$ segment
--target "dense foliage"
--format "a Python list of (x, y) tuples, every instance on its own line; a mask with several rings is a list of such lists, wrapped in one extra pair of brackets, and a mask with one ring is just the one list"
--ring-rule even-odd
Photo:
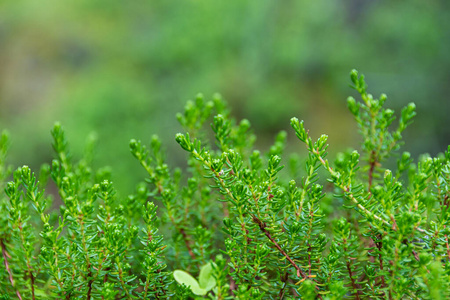
[[(138, 184), (135, 193), (125, 198), (117, 197), (107, 168), (95, 170), (91, 167), (94, 141), (87, 145), (85, 155), (77, 161), (71, 156), (65, 134), (59, 123), (52, 130), (55, 159), (35, 174), (26, 165), (15, 170), (11, 182), (6, 183), (11, 172), (5, 161), (9, 135), (3, 131), (0, 141), (0, 183), (6, 192), (0, 197), (0, 243), (1, 249), (0, 298), (5, 299), (183, 299), (208, 297), (214, 299), (446, 299), (449, 295), (450, 256), (448, 219), (450, 199), (450, 150), (433, 159), (426, 154), (414, 163), (409, 153), (396, 154), (402, 143), (402, 134), (415, 115), (415, 105), (411, 103), (402, 110), (396, 126), (394, 111), (384, 107), (387, 97), (383, 94), (377, 99), (368, 93), (364, 77), (352, 70), (350, 78), (362, 101), (349, 97), (346, 104), (358, 125), (362, 138), (361, 149), (338, 154), (332, 162), (327, 159), (327, 135), (312, 139), (301, 120), (291, 118), (291, 127), (308, 151), (305, 162), (295, 155), (287, 159), (284, 150), (288, 133), (280, 131), (267, 154), (254, 149), (255, 137), (247, 120), (236, 121), (219, 95), (206, 102), (201, 95), (186, 104), (184, 113), (176, 116), (187, 133), (176, 135), (176, 141), (187, 154), (187, 170), (172, 169), (167, 165), (160, 140), (155, 135), (148, 146), (137, 140), (130, 141), (131, 152), (148, 174), (147, 183)], [(397, 168), (391, 171), (382, 165), (389, 159), (397, 159)], [(282, 160), (290, 167), (283, 170)], [(58, 193), (44, 193), (44, 188)], [(206, 130), (210, 123), (212, 131)]]

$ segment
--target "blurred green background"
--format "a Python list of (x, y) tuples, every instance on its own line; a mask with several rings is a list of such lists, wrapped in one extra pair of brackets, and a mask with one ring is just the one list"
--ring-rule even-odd
[(216, 1), (208, 0), (150, 0), (146, 1), (90, 0), (0, 0), (0, 128), (8, 128), (12, 136), (10, 162), (16, 165), (28, 164), (35, 168), (52, 159), (50, 130), (55, 121), (60, 121), (65, 128), (74, 153), (80, 154), (89, 132), (96, 131), (99, 139), (95, 161), (97, 166), (112, 165), (115, 183), (126, 193), (130, 192), (134, 183), (146, 176), (129, 153), (128, 142), (132, 137), (148, 142), (153, 133), (159, 134), (166, 146), (169, 160), (176, 164), (183, 161), (184, 153), (174, 141), (174, 134), (181, 130), (175, 118), (176, 112), (182, 111), (185, 101), (202, 91), (208, 100), (214, 92), (220, 92), (230, 104), (236, 117), (249, 119), (258, 137), (257, 145), (266, 150), (278, 130), (287, 129), (293, 141), (288, 119), (294, 116), (304, 120), (314, 136), (324, 133), (330, 135), (331, 152), (358, 145), (356, 127), (345, 105), (346, 96), (356, 94), (349, 87), (349, 72), (353, 67), (366, 75), (370, 91), (377, 97), (382, 91), (388, 94), (388, 105), (398, 112), (401, 107), (412, 101), (417, 105), (418, 116), (405, 135), (408, 143), (404, 149), (415, 154), (427, 152), (433, 155), (444, 150), (450, 142), (450, 1), (446, 0), (373, 0), (297, 1), (241, 0)]

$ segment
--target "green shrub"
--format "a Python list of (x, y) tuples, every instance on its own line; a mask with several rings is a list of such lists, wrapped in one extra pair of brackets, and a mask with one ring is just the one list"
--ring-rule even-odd
[[(352, 70), (350, 79), (363, 100), (347, 99), (348, 108), (355, 118), (363, 138), (360, 151), (340, 152), (332, 163), (327, 158), (327, 135), (313, 140), (297, 117), (290, 121), (297, 137), (308, 148), (302, 178), (295, 178), (300, 160), (294, 155), (289, 160), (290, 172), (281, 172), (287, 133), (281, 132), (268, 152), (262, 153), (254, 149), (255, 138), (247, 120), (236, 121), (219, 95), (206, 102), (201, 95), (186, 104), (184, 114), (176, 115), (187, 134), (176, 134), (176, 140), (187, 153), (187, 170), (170, 169), (165, 162), (161, 141), (153, 136), (149, 148), (136, 139), (130, 142), (131, 153), (148, 173), (147, 183), (137, 184), (136, 193), (125, 198), (117, 197), (107, 169), (91, 170), (92, 144), (88, 144), (84, 157), (77, 161), (72, 159), (62, 126), (56, 124), (52, 132), (56, 157), (50, 166), (44, 165), (37, 176), (26, 166), (17, 169), (1, 197), (0, 239), (1, 251), (0, 294), (2, 299), (180, 299), (199, 298), (224, 299), (342, 299), (446, 299), (449, 295), (450, 249), (448, 241), (450, 150), (435, 158), (424, 155), (415, 164), (407, 151), (397, 156), (397, 170), (385, 169), (383, 165), (401, 146), (402, 133), (415, 117), (415, 104), (410, 104), (402, 110), (396, 129), (390, 129), (395, 118), (393, 110), (383, 108), (387, 96), (375, 99), (368, 93), (364, 78)], [(0, 140), (0, 183), (4, 183), (12, 171), (5, 162), (9, 136), (4, 131)], [(58, 197), (44, 192), (45, 185), (49, 191), (57, 190)], [(212, 134), (204, 129), (211, 122)]]

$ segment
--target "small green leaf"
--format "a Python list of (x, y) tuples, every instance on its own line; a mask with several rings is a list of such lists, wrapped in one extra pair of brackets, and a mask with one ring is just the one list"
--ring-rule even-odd
[(191, 291), (196, 295), (200, 295), (201, 296), (206, 295), (207, 291), (206, 289), (200, 288), (199, 284), (196, 279), (186, 272), (181, 270), (174, 270), (173, 275), (176, 281), (181, 284), (185, 284), (185, 285), (190, 287)]
[(212, 274), (213, 269), (211, 263), (209, 263), (203, 266), (202, 265), (199, 276), (199, 281), (200, 287), (208, 291), (214, 288), (216, 284), (216, 281)]

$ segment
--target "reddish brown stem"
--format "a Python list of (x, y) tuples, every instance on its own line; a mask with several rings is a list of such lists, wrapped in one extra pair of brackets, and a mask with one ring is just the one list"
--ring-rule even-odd
[(31, 287), (32, 295), (32, 299), (35, 300), (35, 289), (34, 291), (35, 278), (32, 273), (30, 269), (29, 273), (31, 281)]
[(368, 191), (370, 192), (371, 187), (372, 185), (373, 179), (373, 175), (376, 163), (377, 163), (376, 161), (375, 154), (376, 154), (374, 150), (373, 149), (370, 155), (370, 167), (368, 175)]
[(194, 258), (195, 260), (195, 256), (189, 244), (187, 235), (184, 230), (185, 229), (180, 228), (180, 230), (179, 230), (183, 237), (183, 239), (185, 243), (187, 249), (188, 249), (189, 254), (193, 260)]
[(348, 259), (346, 263), (347, 268), (351, 281), (353, 289), (356, 290), (355, 299), (359, 300), (360, 299), (359, 294), (359, 290), (358, 290), (354, 279), (352, 275), (353, 275), (352, 272), (350, 262)]
[(176, 223), (172, 215), (169, 215), (172, 223), (175, 227), (177, 231), (179, 231), (182, 236), (185, 243), (187, 249), (188, 249), (189, 254), (193, 260), (194, 258), (195, 260), (195, 256), (190, 246), (188, 237), (186, 233), (183, 228), (179, 228), (179, 227)]
[[(382, 242), (381, 241), (379, 242), (375, 242), (375, 244), (379, 251), (378, 256), (380, 268), (380, 271), (383, 272), (383, 261), (381, 253), (382, 246)], [(383, 274), (380, 277), (381, 281), (381, 285), (383, 288), (387, 287), (385, 280), (385, 278)], [(392, 296), (390, 292), (389, 293), (389, 299), (392, 299)], [(381, 240), (381, 237), (380, 238)]]
[(255, 216), (252, 217), (253, 221), (258, 225), (260, 229), (269, 239), (283, 256), (287, 257), (286, 258), (289, 262), (297, 271), (297, 276), (306, 279), (307, 275), (301, 269), (289, 256), (279, 245), (271, 235), (266, 229), (267, 225)]
[[(383, 262), (382, 258), (381, 253), (379, 253), (379, 258), (380, 270), (382, 273), (383, 269)], [(386, 287), (386, 285), (384, 275), (382, 275), (380, 276), (381, 282), (382, 287)]]
[[(9, 275), (9, 280), (13, 288), (14, 288), (14, 281), (13, 277), (12, 272), (9, 266), (8, 259), (9, 256), (6, 250), (6, 246), (3, 239), (0, 239), (0, 243), (2, 250), (2, 254), (5, 266), (6, 269)], [(19, 299), (22, 300), (22, 298), (20, 293), (17, 289), (16, 292), (16, 294)]]
[(91, 298), (92, 286), (93, 280), (91, 280), (93, 279), (89, 280), (88, 285), (88, 290), (86, 298), (86, 300), (90, 300)]
[[(270, 232), (266, 230), (267, 225), (255, 216), (253, 214), (252, 219), (257, 225), (258, 225), (260, 229), (274, 245), (278, 250), (289, 262), (297, 271), (297, 276), (306, 279), (310, 277), (305, 274), (305, 273), (289, 256), (279, 245), (271, 235)], [(319, 293), (318, 295), (318, 299), (323, 299)], [(316, 286), (316, 289), (319, 290), (319, 287)]]
[(279, 300), (283, 299), (285, 293), (286, 283), (287, 282), (285, 282), (282, 287), (278, 295), (278, 299), (281, 299)]

